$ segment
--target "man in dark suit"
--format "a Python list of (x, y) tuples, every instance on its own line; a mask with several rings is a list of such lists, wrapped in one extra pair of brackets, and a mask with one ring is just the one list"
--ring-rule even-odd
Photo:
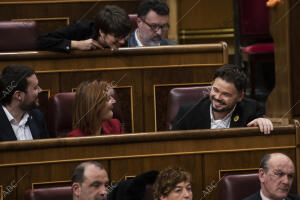
[(167, 35), (169, 27), (169, 9), (166, 3), (165, 3), (160, 0), (144, 0), (139, 4), (137, 14), (138, 14), (137, 23), (137, 29), (130, 34), (127, 39), (127, 44), (129, 47), (144, 46), (172, 45), (177, 44), (173, 41), (169, 40), (165, 38)]
[(28, 140), (44, 138), (49, 138), (48, 133), (43, 115), (36, 107), (39, 105), (38, 95), (42, 89), (39, 86), (37, 77), (36, 76), (34, 70), (26, 66), (20, 65), (9, 65), (3, 69), (0, 79), (0, 86), (1, 90), (0, 97), (1, 102), (0, 111), (0, 141), (19, 140)]
[(272, 122), (269, 119), (263, 118), (263, 110), (256, 101), (250, 99), (244, 98), (247, 82), (247, 76), (238, 66), (232, 65), (225, 65), (218, 69), (213, 79), (212, 89), (211, 90), (209, 96), (197, 103), (192, 105), (182, 105), (178, 113), (175, 122), (173, 125), (173, 130), (207, 129), (238, 127), (253, 126), (258, 126), (261, 132), (263, 132), (268, 135), (273, 128)]
[(294, 165), (291, 159), (287, 155), (280, 153), (273, 153), (271, 154), (267, 154), (262, 158), (259, 171), (259, 178), (261, 185), (261, 190), (254, 194), (242, 200), (300, 200), (300, 196), (294, 195), (289, 193), (295, 174), (295, 170)]

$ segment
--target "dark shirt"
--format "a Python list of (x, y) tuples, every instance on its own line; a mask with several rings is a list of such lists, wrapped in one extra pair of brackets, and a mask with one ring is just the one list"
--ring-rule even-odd
[(95, 26), (95, 22), (86, 20), (84, 21), (79, 21), (75, 23), (69, 25), (65, 27), (59, 29), (54, 32), (48, 33), (39, 37), (37, 40), (37, 49), (40, 50), (54, 51), (63, 52), (70, 52), (71, 48), (71, 40), (77, 40), (75, 41), (86, 40), (92, 38), (92, 39), (97, 40), (99, 35), (99, 31), (98, 31)]

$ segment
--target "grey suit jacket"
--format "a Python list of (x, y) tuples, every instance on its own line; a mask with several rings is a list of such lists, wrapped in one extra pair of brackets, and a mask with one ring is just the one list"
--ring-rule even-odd
[[(133, 47), (137, 47), (138, 45), (138, 44), (135, 37), (135, 31), (131, 32), (133, 33), (130, 33), (126, 40), (126, 45), (124, 46)], [(169, 40), (165, 38), (162, 38), (160, 46), (161, 45), (176, 45), (177, 43), (173, 41)]]

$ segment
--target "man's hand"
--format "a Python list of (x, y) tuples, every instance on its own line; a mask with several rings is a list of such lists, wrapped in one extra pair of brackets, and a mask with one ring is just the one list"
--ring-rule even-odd
[(254, 126), (258, 126), (261, 132), (263, 132), (265, 134), (270, 134), (271, 131), (273, 131), (273, 125), (271, 121), (269, 119), (265, 118), (259, 118), (255, 119), (246, 125), (249, 127)]
[(89, 39), (85, 40), (78, 41), (72, 40), (71, 43), (71, 49), (86, 50), (100, 49), (104, 49), (98, 42), (92, 39)]

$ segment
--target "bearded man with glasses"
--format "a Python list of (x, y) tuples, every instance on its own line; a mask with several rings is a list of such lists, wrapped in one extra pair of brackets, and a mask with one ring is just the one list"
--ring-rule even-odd
[(169, 25), (169, 9), (166, 3), (159, 0), (144, 0), (139, 4), (137, 14), (138, 14), (137, 23), (137, 29), (128, 36), (127, 40), (127, 44), (129, 47), (142, 46), (150, 46), (169, 45), (173, 45), (177, 44), (173, 41), (166, 39), (168, 33)]

